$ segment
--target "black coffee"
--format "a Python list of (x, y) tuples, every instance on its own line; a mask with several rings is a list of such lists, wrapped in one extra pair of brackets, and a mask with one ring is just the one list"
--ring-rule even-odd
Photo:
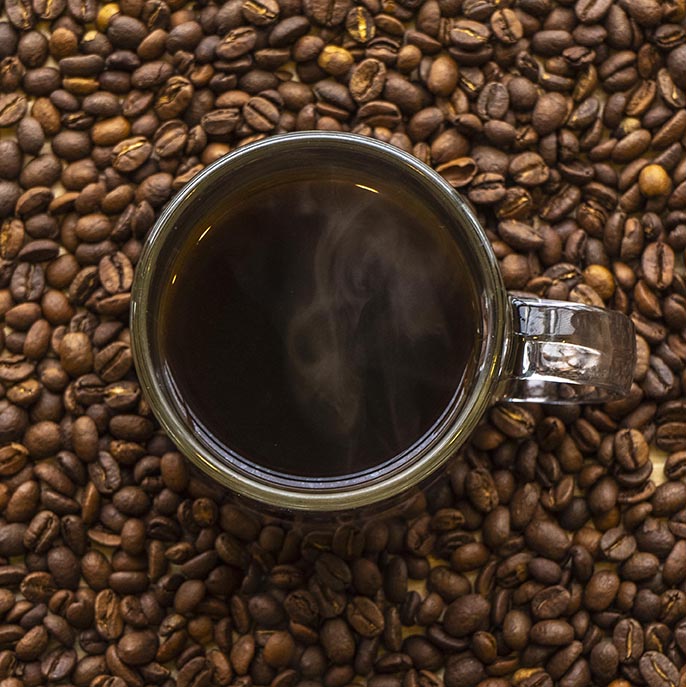
[(476, 299), (461, 255), (447, 235), (445, 221), (407, 191), (378, 183), (292, 179), (230, 198), (215, 212), (216, 221), (200, 221), (173, 264), (162, 313), (162, 356), (198, 433), (252, 465), (293, 476), (322, 477), (349, 475), (385, 464), (427, 435), (456, 398), (460, 384), (474, 358), (479, 333)]

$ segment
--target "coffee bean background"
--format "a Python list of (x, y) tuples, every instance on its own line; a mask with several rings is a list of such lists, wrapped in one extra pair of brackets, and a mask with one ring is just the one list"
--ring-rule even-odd
[[(0, 365), (0, 687), (147, 687), (151, 686), (390, 687), (578, 687), (589, 685), (676, 687), (686, 680), (686, 297), (683, 256), (686, 245), (686, 3), (682, 0), (231, 0), (226, 2), (170, 0), (2, 0), (0, 30), (0, 313), (4, 319)], [(433, 166), (475, 206), (492, 242), (508, 289), (620, 310), (630, 315), (637, 329), (638, 361), (630, 397), (598, 407), (495, 406), (446, 475), (390, 517), (337, 517), (333, 526), (261, 515), (231, 503), (222, 489), (194, 472), (156, 425), (132, 369), (128, 320), (131, 282), (144, 239), (163, 205), (206, 165), (235, 148), (273, 133), (306, 129), (349, 130), (390, 142)]]

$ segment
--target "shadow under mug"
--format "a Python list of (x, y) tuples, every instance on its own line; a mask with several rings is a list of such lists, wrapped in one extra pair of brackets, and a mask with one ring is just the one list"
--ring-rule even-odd
[[(408, 153), (376, 140), (346, 133), (306, 132), (276, 136), (242, 147), (211, 164), (188, 183), (165, 208), (148, 237), (137, 267), (132, 296), (131, 330), (134, 359), (142, 387), (156, 417), (180, 449), (193, 463), (236, 494), (268, 507), (315, 513), (343, 511), (386, 502), (426, 481), (461, 447), (491, 404), (503, 400), (554, 403), (598, 402), (627, 395), (632, 381), (636, 355), (634, 328), (629, 318), (620, 313), (581, 304), (515, 296), (506, 292), (493, 250), (471, 207), (442, 177)], [(162, 296), (172, 264), (196, 218), (217, 205), (226, 189), (248, 188), (254, 181), (314, 165), (328, 164), (332, 176), (363, 169), (413, 191), (450, 221), (445, 230), (465, 257), (477, 295), (481, 334), (473, 371), (456, 404), (448, 409), (428, 433), (383, 468), (343, 477), (310, 479), (273, 474), (241, 459), (233, 450), (205, 441), (174, 392), (161, 349), (158, 332)]]

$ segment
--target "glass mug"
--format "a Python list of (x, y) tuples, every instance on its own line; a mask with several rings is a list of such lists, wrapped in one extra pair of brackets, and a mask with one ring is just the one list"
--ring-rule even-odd
[[(275, 136), (240, 148), (213, 163), (191, 180), (165, 208), (148, 237), (138, 264), (132, 294), (131, 332), (134, 360), (144, 392), (158, 421), (189, 460), (236, 495), (269, 509), (323, 514), (391, 503), (417, 486), (423, 485), (458, 451), (491, 404), (503, 400), (554, 403), (598, 402), (620, 397), (629, 392), (635, 364), (635, 337), (632, 322), (623, 314), (581, 304), (508, 295), (493, 250), (470, 205), (438, 174), (408, 153), (376, 140), (346, 133), (304, 132)], [(298, 170), (323, 169), (331, 179), (353, 178), (363, 173), (413, 193), (446, 218), (443, 239), (458, 246), (476, 295), (479, 334), (472, 368), (449, 406), (426, 434), (382, 465), (356, 473), (323, 478), (281, 474), (247, 461), (234, 450), (207, 439), (198, 429), (184, 398), (180, 399), (160, 345), (160, 325), (162, 301), (173, 264), (191, 229), (203, 216), (212, 225), (211, 213), (230, 189), (239, 198), (241, 189), (248, 189), (266, 179), (285, 178)]]

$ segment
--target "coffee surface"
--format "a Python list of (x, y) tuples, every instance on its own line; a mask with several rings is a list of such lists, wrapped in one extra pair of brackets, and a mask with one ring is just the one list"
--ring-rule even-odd
[(411, 194), (375, 183), (320, 179), (293, 179), (222, 202), (211, 226), (196, 226), (173, 264), (161, 319), (162, 356), (197, 432), (256, 466), (294, 476), (331, 477), (353, 474), (385, 464), (426, 435), (455, 400), (460, 383), (474, 355), (478, 332), (475, 298), (462, 258), (439, 217)]

